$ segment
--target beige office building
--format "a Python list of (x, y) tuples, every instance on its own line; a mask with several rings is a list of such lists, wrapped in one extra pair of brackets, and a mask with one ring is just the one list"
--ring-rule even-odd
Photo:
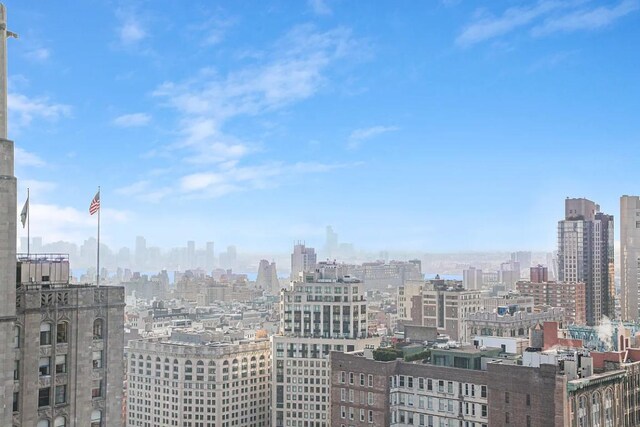
[(640, 197), (623, 195), (620, 199), (620, 255), (621, 259), (620, 264), (621, 290), (621, 314), (622, 320), (629, 321), (634, 321), (638, 320), (639, 314), (639, 285), (640, 280), (639, 276), (640, 252)]

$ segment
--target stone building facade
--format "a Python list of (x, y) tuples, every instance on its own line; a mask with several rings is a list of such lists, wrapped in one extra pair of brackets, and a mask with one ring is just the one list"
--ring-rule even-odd
[(58, 254), (18, 256), (17, 269), (19, 281), (17, 288), (16, 304), (17, 316), (13, 337), (14, 373), (13, 426), (59, 427), (76, 426), (106, 427), (122, 425), (124, 321), (124, 287), (114, 286), (73, 285), (68, 283), (68, 257)]
[(127, 351), (127, 426), (154, 427), (159, 426), (202, 427), (219, 427), (242, 426), (266, 427), (270, 425), (270, 345), (269, 340), (228, 343), (188, 342), (166, 337), (130, 341)]

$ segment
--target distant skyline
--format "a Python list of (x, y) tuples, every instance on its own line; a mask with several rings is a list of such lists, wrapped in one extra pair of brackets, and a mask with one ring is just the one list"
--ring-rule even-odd
[(408, 2), (278, 1), (246, 3), (107, 1), (69, 3), (6, 1), (9, 28), (21, 37), (9, 42), (9, 137), (16, 142), (16, 175), (19, 181), (18, 212), (31, 188), (31, 236), (81, 243), (95, 232), (95, 220), (87, 211), (98, 185), (102, 186), (102, 240), (112, 248), (133, 247), (136, 235), (146, 236), (150, 246), (177, 247), (189, 240), (215, 242), (218, 249), (234, 244), (243, 252), (287, 252), (298, 239), (321, 250), (326, 226), (331, 224), (341, 240), (366, 251), (397, 250), (429, 252), (539, 250), (556, 250), (557, 221), (564, 217), (564, 197), (587, 197), (616, 218), (616, 242), (619, 235), (619, 196), (640, 194), (637, 148), (640, 142), (640, 55), (640, 0), (558, 2), (552, 1), (470, 2), (458, 1)]

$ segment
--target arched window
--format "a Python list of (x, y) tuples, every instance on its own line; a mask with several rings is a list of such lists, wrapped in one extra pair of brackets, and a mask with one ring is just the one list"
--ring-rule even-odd
[(56, 329), (56, 343), (68, 343), (68, 323), (63, 321), (58, 323)]
[(592, 394), (592, 404), (591, 408), (592, 416), (592, 427), (601, 427), (601, 402), (600, 393), (596, 392)]
[(20, 339), (21, 331), (20, 327), (16, 325), (15, 327), (14, 325), (14, 348), (19, 348), (20, 346)]
[(588, 425), (588, 418), (589, 420), (587, 409), (587, 400), (585, 396), (581, 396), (579, 399), (578, 404), (578, 415), (577, 413), (578, 421), (578, 427), (587, 427)]
[[(52, 327), (51, 323), (46, 322), (42, 322), (40, 326), (40, 345), (51, 345), (51, 331)], [(42, 420), (45, 421), (47, 420)]]
[(613, 400), (613, 394), (611, 389), (609, 389), (605, 392), (604, 405), (604, 414), (605, 418), (604, 425), (606, 427), (614, 427)]
[(60, 416), (56, 418), (54, 422), (54, 427), (66, 427), (66, 420), (64, 417)]
[(103, 339), (103, 320), (101, 319), (95, 319), (93, 325), (93, 339)]
[(43, 419), (44, 420), (39, 420), (37, 424), (37, 427), (50, 427), (50, 423), (49, 420)]
[(90, 427), (101, 427), (102, 423), (101, 424), (102, 418), (102, 412), (99, 410), (93, 410), (91, 414), (91, 422)]

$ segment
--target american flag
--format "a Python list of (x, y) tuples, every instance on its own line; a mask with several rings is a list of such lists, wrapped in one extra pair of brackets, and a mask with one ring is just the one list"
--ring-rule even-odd
[(90, 216), (91, 215), (92, 215), (99, 211), (100, 207), (100, 191), (98, 191), (95, 196), (91, 202), (89, 209)]

